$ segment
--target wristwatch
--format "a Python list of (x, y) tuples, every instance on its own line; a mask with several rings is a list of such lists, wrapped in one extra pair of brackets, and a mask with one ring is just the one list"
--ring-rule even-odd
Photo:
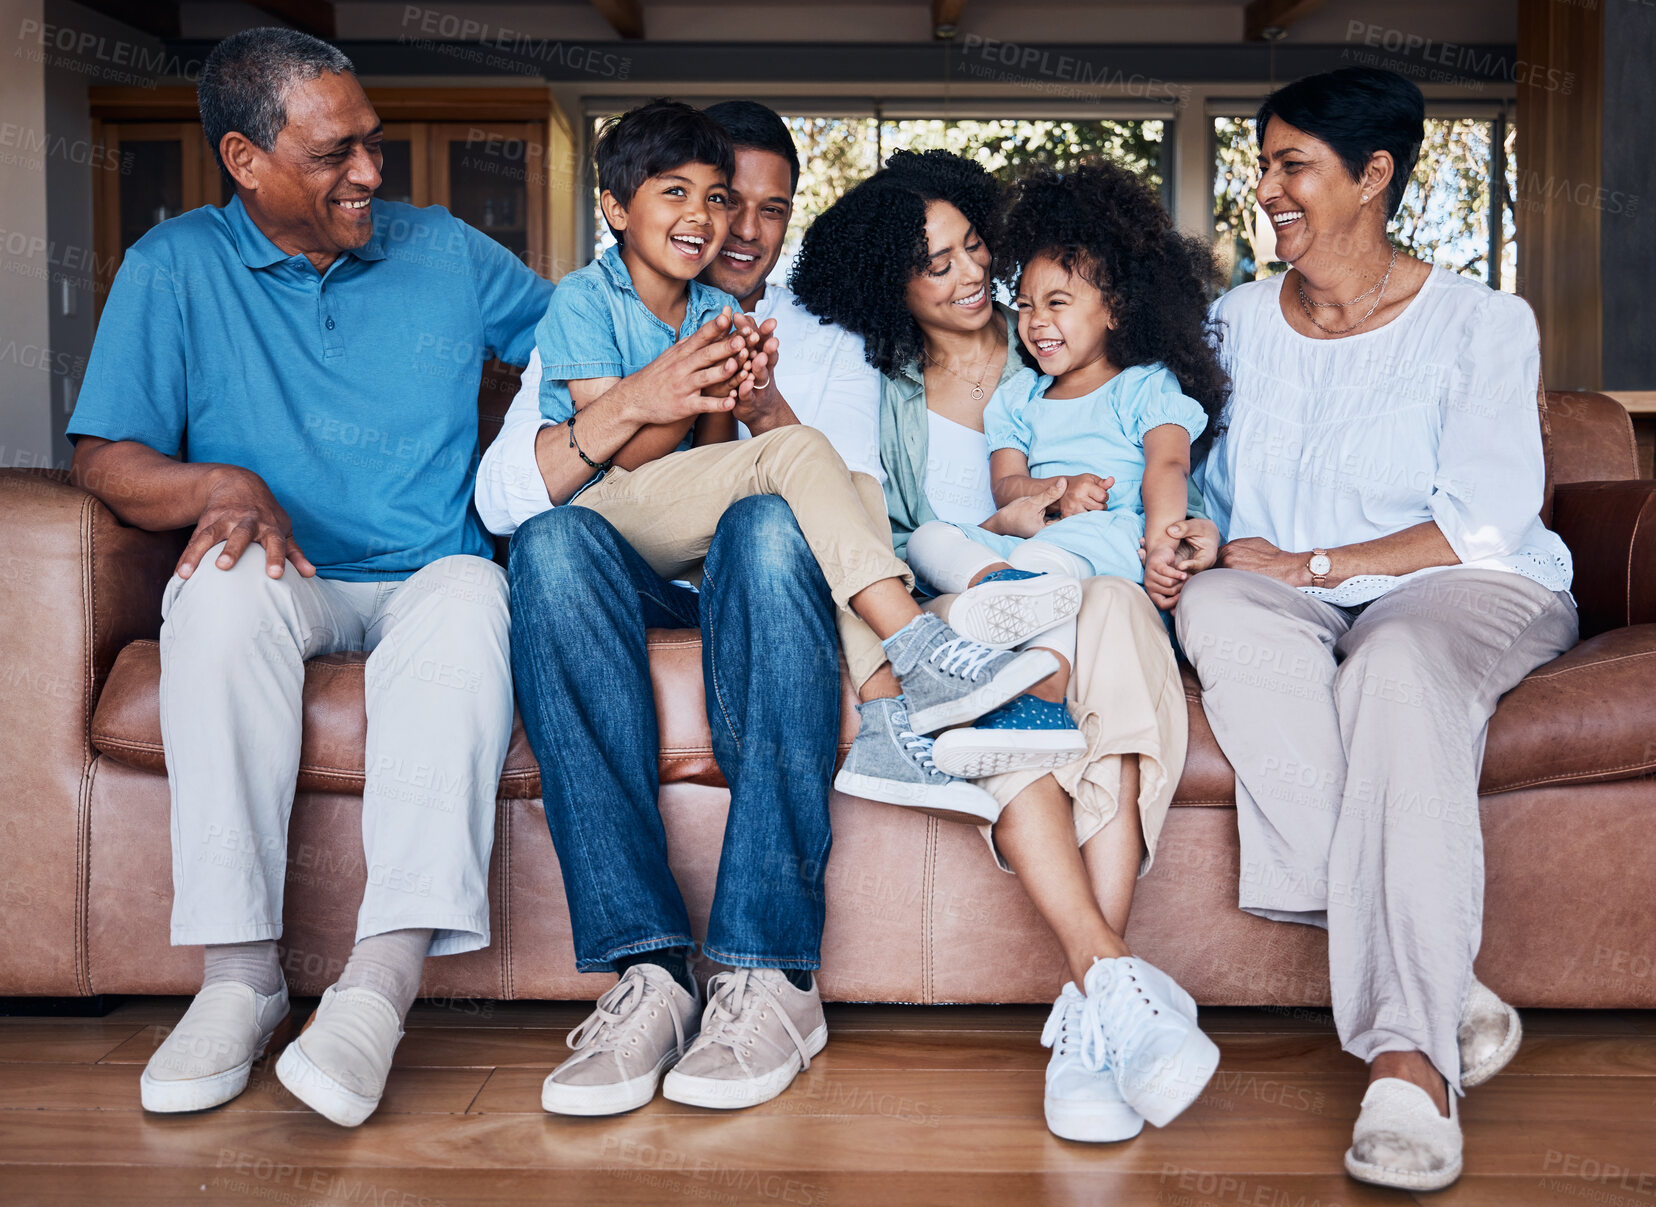
[(1325, 584), (1325, 578), (1331, 571), (1331, 562), (1326, 550), (1320, 549), (1314, 549), (1307, 565), (1307, 569), (1311, 577), (1313, 587), (1322, 588)]

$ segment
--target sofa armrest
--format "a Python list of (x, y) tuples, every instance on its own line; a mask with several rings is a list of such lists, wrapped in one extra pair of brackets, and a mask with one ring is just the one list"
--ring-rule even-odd
[(91, 494), (69, 484), (63, 471), (0, 470), (0, 784), (0, 886), (7, 925), (0, 929), (0, 995), (83, 995), (91, 992), (87, 970), (84, 917), (88, 808), (94, 763), (89, 734), (93, 705), (116, 655), (130, 640), (159, 633), (161, 594), (182, 549), (185, 533), (154, 534), (125, 526)]
[(1573, 593), (1578, 601), (1582, 639), (1624, 626), (1656, 622), (1656, 481), (1635, 479), (1606, 482), (1558, 484), (1554, 492), (1552, 526), (1570, 549), (1574, 563)]

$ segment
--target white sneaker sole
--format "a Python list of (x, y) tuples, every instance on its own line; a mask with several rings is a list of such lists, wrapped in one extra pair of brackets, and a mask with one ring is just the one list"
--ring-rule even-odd
[[(782, 1065), (759, 1077), (741, 1080), (697, 1077), (674, 1070), (668, 1073), (662, 1085), (663, 1096), (681, 1104), (721, 1110), (748, 1108), (772, 1100), (789, 1087), (801, 1069), (801, 1060), (796, 1052)], [(827, 1028), (825, 1022), (805, 1037), (805, 1046), (812, 1057), (820, 1053), (826, 1044)]]
[(1044, 1102), (1044, 1114), (1049, 1131), (1060, 1138), (1080, 1142), (1117, 1142), (1135, 1138), (1142, 1130), (1145, 1119), (1125, 1103), (1113, 1104), (1093, 1102), (1073, 1103), (1047, 1097)]
[(847, 795), (916, 810), (947, 820), (976, 825), (992, 824), (1001, 813), (1002, 807), (989, 792), (970, 784), (958, 782), (940, 786), (913, 784), (848, 772), (842, 769), (834, 779), (834, 788)]
[(277, 1063), (276, 1070), (279, 1081), (300, 1101), (335, 1124), (344, 1127), (356, 1127), (366, 1120), (378, 1106), (381, 1097), (368, 1098), (353, 1092), (336, 1081), (306, 1056), (297, 1040), (285, 1049)]
[(1463, 1071), (1461, 1082), (1463, 1089), (1476, 1087), (1492, 1079), (1509, 1063), (1520, 1047), (1522, 1040), (1522, 1027), (1518, 1012), (1508, 1004), (1506, 1008), (1508, 1020), (1507, 1034), (1500, 1046), (1482, 1062), (1471, 1069)]
[(1442, 1171), (1426, 1172), (1400, 1170), (1359, 1160), (1355, 1157), (1352, 1149), (1348, 1148), (1344, 1157), (1345, 1168), (1352, 1178), (1371, 1184), (1397, 1189), (1419, 1191), (1433, 1191), (1445, 1188), (1454, 1183), (1462, 1173), (1463, 1161), (1459, 1158)]
[(1150, 1080), (1130, 1093), (1124, 1085), (1122, 1091), (1129, 1104), (1155, 1127), (1165, 1127), (1197, 1099), (1218, 1067), (1220, 1051), (1212, 1040), (1193, 1025), (1176, 1054), (1162, 1066)]
[(203, 1077), (184, 1080), (165, 1080), (153, 1078), (146, 1067), (140, 1079), (141, 1106), (144, 1110), (155, 1113), (180, 1113), (211, 1109), (232, 1100), (243, 1092), (248, 1084), (252, 1065), (268, 1051), (272, 1042), (285, 1037), (291, 1016), (286, 1013), (263, 1038), (249, 1059), (233, 1068)]
[(963, 727), (948, 730), (938, 736), (934, 744), (933, 759), (939, 770), (962, 779), (974, 779), (1016, 770), (1035, 769), (1049, 770), (1064, 766), (1086, 753), (1086, 740), (1079, 730), (1000, 730)]
[(654, 1097), (664, 1071), (678, 1059), (676, 1051), (668, 1051), (652, 1071), (629, 1080), (610, 1084), (576, 1085), (554, 1082), (550, 1074), (542, 1084), (541, 1105), (546, 1112), (561, 1115), (591, 1117), (626, 1113), (648, 1104)]
[(1058, 670), (1060, 665), (1056, 656), (1044, 650), (1032, 649), (1021, 654), (992, 679), (965, 695), (909, 714), (910, 725), (917, 734), (928, 734), (944, 728), (972, 721), (1005, 703)]
[(1068, 620), (1078, 612), (1081, 602), (1080, 582), (1072, 577), (1049, 574), (1041, 578), (984, 584), (962, 593), (949, 608), (948, 623), (958, 634), (1000, 649), (1009, 649)]

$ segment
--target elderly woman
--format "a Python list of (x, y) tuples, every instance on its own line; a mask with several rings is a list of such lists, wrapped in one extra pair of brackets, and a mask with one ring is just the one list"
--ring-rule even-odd
[[(1142, 587), (1126, 578), (1094, 577), (1084, 581), (1068, 702), (1085, 738), (1085, 753), (1055, 768), (1033, 764), (978, 780), (998, 801), (998, 815), (982, 828), (1002, 869), (1015, 873), (1062, 945), (1072, 979), (1059, 995), (1042, 1040), (1054, 1049), (1047, 1073), (1045, 1116), (1055, 1134), (1074, 1140), (1121, 1140), (1137, 1134), (1145, 1119), (1163, 1126), (1198, 1096), (1217, 1060), (1217, 1051), (1195, 1025), (1195, 1005), (1170, 977), (1132, 955), (1123, 937), (1137, 873), (1147, 869), (1186, 754), (1187, 714), (1168, 634)], [(1019, 500), (997, 513), (991, 490), (983, 413), (998, 385), (1020, 370), (1016, 314), (993, 303), (990, 267), (1000, 188), (980, 166), (945, 152), (901, 153), (817, 220), (805, 238), (790, 285), (809, 311), (863, 337), (869, 361), (882, 372), (881, 447), (888, 509), (899, 553), (919, 525), (938, 518), (1009, 533), (1032, 515), (1036, 526), (1059, 492)], [(1190, 257), (1178, 286), (1201, 297), (1204, 284)], [(946, 616), (955, 597), (945, 596), (933, 606)], [(1215, 360), (1210, 379), (1223, 381)]]
[(1270, 217), (1287, 274), (1238, 287), (1214, 306), (1233, 389), (1227, 429), (1196, 473), (1225, 542), (1216, 568), (1189, 581), (1176, 611), (1179, 637), (1202, 682), (1204, 708), (1236, 774), (1242, 908), (1265, 917), (1327, 927), (1333, 1009), (1343, 1047), (1370, 1065), (1370, 1080), (1345, 1163), (1354, 1178), (1421, 1191), (1453, 1183), (1463, 1163), (1455, 1096), (1494, 1075), (1518, 1048), (1519, 1017), (1473, 978), (1481, 937), (1483, 862), (1477, 790), (1487, 721), (1502, 694), (1577, 641), (1568, 551), (1538, 518), (1545, 476), (1537, 404), (1540, 367), (1536, 323), (1524, 302), (1398, 252), (1386, 237), (1423, 139), (1423, 98), (1414, 84), (1384, 70), (1347, 69), (1298, 81), (1272, 94), (1259, 109), (1259, 203)]

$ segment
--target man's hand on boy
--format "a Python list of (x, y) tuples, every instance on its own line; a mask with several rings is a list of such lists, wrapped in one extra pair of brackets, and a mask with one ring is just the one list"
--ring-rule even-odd
[(1062, 519), (1089, 511), (1103, 510), (1107, 508), (1109, 492), (1115, 481), (1114, 477), (1101, 478), (1093, 473), (1084, 473), (1069, 476), (1067, 487), (1057, 501), (1056, 507)]
[(775, 371), (779, 355), (779, 340), (774, 334), (776, 324), (773, 318), (755, 326), (751, 316), (744, 314), (736, 318), (738, 330), (749, 343), (750, 359), (737, 388), (736, 417), (754, 434), (799, 423), (798, 419), (776, 385)]

